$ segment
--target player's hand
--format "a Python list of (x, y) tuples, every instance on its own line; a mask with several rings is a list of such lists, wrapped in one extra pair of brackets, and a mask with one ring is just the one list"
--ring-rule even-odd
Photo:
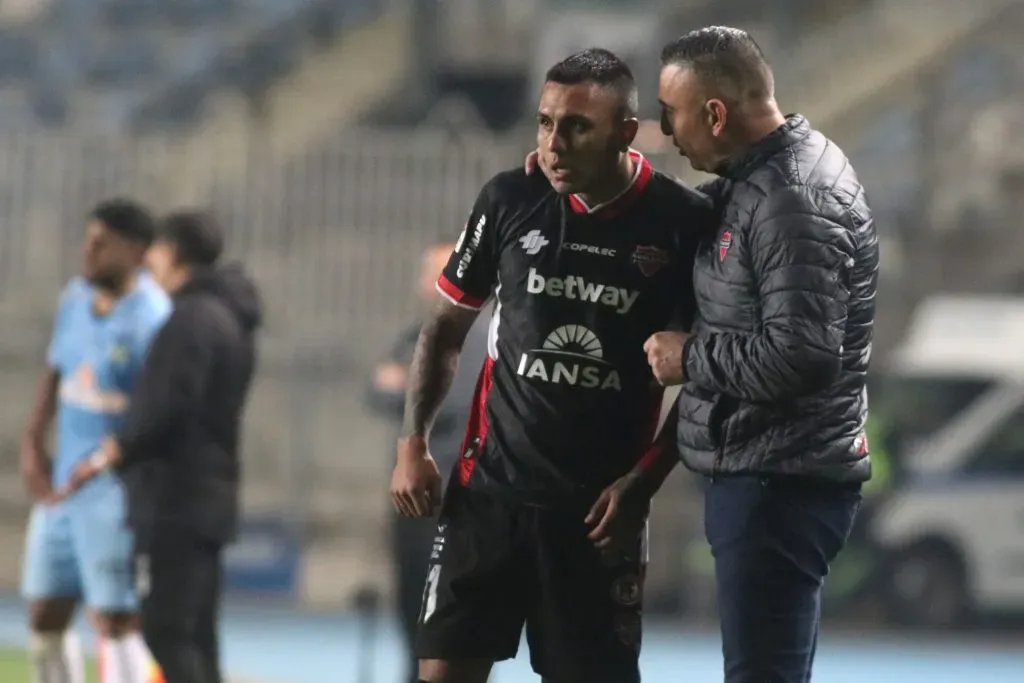
[(654, 334), (646, 341), (643, 347), (653, 374), (660, 385), (667, 386), (682, 384), (685, 379), (683, 364), (683, 353), (684, 347), (690, 335), (684, 332), (670, 331), (662, 331)]
[(417, 437), (399, 439), (397, 462), (392, 475), (390, 490), (395, 507), (400, 514), (406, 517), (425, 517), (432, 516), (440, 506), (442, 494), (442, 480), (437, 464), (429, 454), (424, 439)]
[(49, 457), (42, 449), (30, 444), (24, 444), (20, 454), (22, 478), (29, 492), (36, 501), (45, 503), (51, 501), (54, 497), (54, 491), (52, 485), (52, 474)]
[(108, 464), (101, 451), (79, 462), (73, 470), (67, 483), (55, 496), (56, 501), (64, 500), (78, 491), (107, 468)]
[(586, 537), (600, 549), (609, 549), (632, 542), (642, 531), (645, 524), (649, 506), (649, 496), (645, 496), (641, 490), (639, 474), (629, 473), (614, 482), (602, 491), (588, 513), (584, 523), (593, 527)]
[(527, 175), (532, 175), (539, 165), (539, 152), (535, 149), (528, 154), (524, 161), (524, 170)]

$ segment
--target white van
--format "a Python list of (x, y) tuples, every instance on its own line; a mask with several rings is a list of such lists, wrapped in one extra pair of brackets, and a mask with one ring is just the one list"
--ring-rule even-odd
[(881, 576), (889, 616), (901, 622), (918, 626), (953, 627), (982, 612), (1024, 612), (1024, 299), (996, 297), (942, 297), (928, 299), (916, 312), (908, 332), (871, 399), (872, 414), (882, 415), (903, 461), (903, 483), (883, 501), (868, 532), (887, 558)]

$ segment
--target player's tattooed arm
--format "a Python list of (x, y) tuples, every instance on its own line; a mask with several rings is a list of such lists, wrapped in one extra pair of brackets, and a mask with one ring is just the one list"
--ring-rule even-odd
[(478, 310), (457, 305), (440, 296), (429, 314), (420, 332), (406, 378), (407, 385), (402, 433), (403, 437), (418, 437), (426, 439), (453, 381), (458, 365), (459, 356), (466, 337), (478, 314)]

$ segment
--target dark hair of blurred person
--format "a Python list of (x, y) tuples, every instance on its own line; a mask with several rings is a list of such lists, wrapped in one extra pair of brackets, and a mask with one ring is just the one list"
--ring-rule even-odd
[(88, 216), (83, 251), (83, 275), (86, 280), (107, 294), (119, 296), (129, 287), (154, 237), (155, 229), (153, 217), (145, 207), (133, 201), (125, 199), (111, 199), (100, 203), (91, 210)]

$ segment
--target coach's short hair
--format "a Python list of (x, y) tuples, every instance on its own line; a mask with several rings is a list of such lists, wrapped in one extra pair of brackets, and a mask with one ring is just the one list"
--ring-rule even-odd
[(636, 116), (639, 108), (639, 98), (635, 79), (628, 65), (620, 58), (609, 50), (598, 48), (589, 48), (568, 57), (551, 67), (546, 74), (545, 81), (564, 85), (574, 85), (584, 83), (592, 83), (614, 90), (623, 100), (626, 115), (631, 117)]
[(89, 218), (103, 224), (110, 231), (122, 238), (148, 248), (153, 241), (155, 236), (155, 221), (153, 216), (142, 204), (126, 199), (115, 198), (103, 201), (96, 205), (89, 213)]
[(208, 212), (196, 210), (177, 211), (168, 215), (161, 221), (158, 238), (174, 246), (177, 262), (187, 266), (210, 266), (215, 264), (221, 256), (224, 248), (223, 232), (217, 220)]
[(763, 101), (774, 97), (774, 78), (770, 67), (759, 45), (746, 31), (730, 27), (712, 26), (692, 31), (668, 43), (662, 50), (661, 61), (663, 66), (676, 65), (692, 69), (701, 81), (738, 102)]

